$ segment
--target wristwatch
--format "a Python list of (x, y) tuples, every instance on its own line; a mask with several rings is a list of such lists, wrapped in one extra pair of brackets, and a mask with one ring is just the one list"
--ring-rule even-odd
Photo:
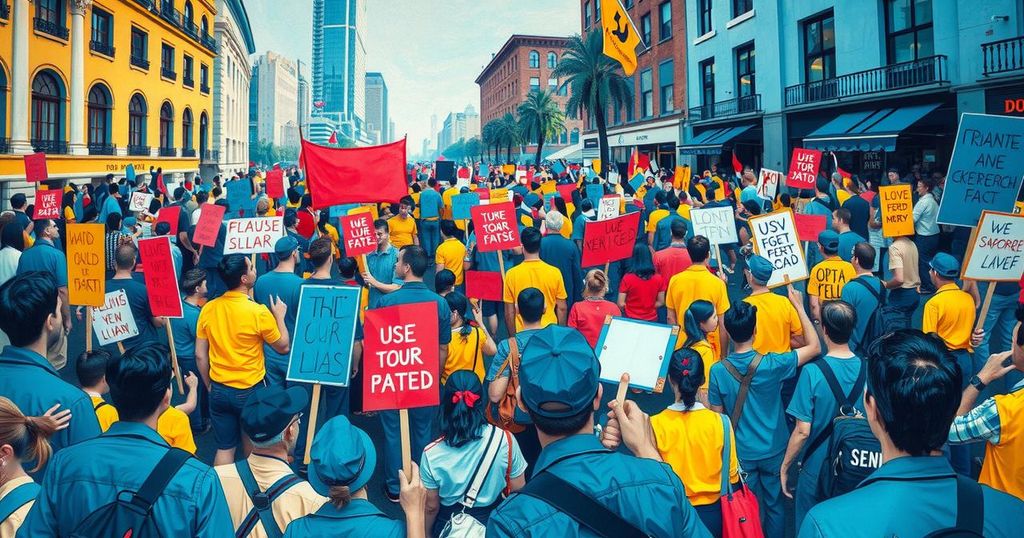
[(969, 383), (971, 386), (975, 387), (978, 392), (983, 391), (987, 386), (987, 384), (983, 382), (976, 374), (970, 378)]

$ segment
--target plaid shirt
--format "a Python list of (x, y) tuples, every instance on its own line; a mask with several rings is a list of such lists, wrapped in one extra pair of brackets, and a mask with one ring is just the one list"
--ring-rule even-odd
[[(955, 417), (948, 436), (948, 443), (953, 444), (965, 444), (983, 440), (998, 446), (1000, 440), (1001, 426), (997, 407), (994, 398), (989, 398), (965, 415)], [(1011, 392), (1024, 388), (1024, 380), (1013, 388)]]

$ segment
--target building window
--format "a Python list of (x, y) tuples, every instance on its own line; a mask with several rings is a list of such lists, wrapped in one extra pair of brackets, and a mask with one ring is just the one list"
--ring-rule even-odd
[(674, 112), (674, 61), (670, 59), (659, 64), (658, 79), (659, 79), (660, 113), (663, 115)]
[(804, 23), (804, 32), (805, 54), (804, 68), (805, 82), (812, 82), (835, 78), (835, 38), (833, 13), (830, 11), (820, 16)]
[(112, 108), (112, 102), (109, 90), (103, 84), (97, 84), (92, 87), (88, 95), (88, 142), (89, 146), (106, 145), (110, 143), (110, 116)]
[(108, 48), (112, 48), (112, 17), (110, 13), (96, 7), (92, 7), (92, 14), (91, 41), (96, 51), (95, 46), (99, 46)]
[(188, 87), (194, 87), (194, 82), (193, 74), (194, 66), (194, 61), (192, 57), (187, 54), (183, 56), (182, 72), (183, 76), (183, 84)]
[(207, 17), (204, 14), (201, 19), (201, 26), (200, 24), (201, 31), (201, 35), (208, 35), (209, 31), (209, 25)]
[[(583, 8), (584, 22), (584, 28), (588, 30), (591, 25), (591, 21), (590, 2), (584, 2)], [(601, 0), (596, 0), (594, 1), (598, 2)]]
[(595, 0), (594, 5), (594, 13), (595, 11), (594, 17), (595, 23), (601, 20), (601, 0)]
[[(130, 146), (140, 147), (146, 145), (146, 122), (147, 108), (146, 103), (141, 94), (136, 93), (131, 99), (129, 105), (129, 133), (128, 142)], [(130, 153), (132, 148), (130, 147)]]
[(742, 98), (756, 94), (755, 77), (755, 57), (754, 44), (751, 43), (737, 48), (735, 52), (736, 62), (737, 84), (737, 97)]
[(65, 28), (65, 11), (62, 0), (37, 0), (35, 16), (37, 20), (50, 25), (61, 28)]
[(193, 6), (191, 1), (187, 0), (186, 1), (183, 7), (183, 22), (189, 23), (193, 23), (194, 17), (194, 11)]
[(540, 90), (540, 77), (531, 77), (529, 80), (529, 92), (535, 92)]
[(641, 26), (640, 30), (643, 43), (646, 46), (650, 46), (651, 40), (651, 16), (649, 12), (641, 17)]
[(666, 1), (659, 5), (659, 40), (663, 41), (672, 37), (672, 24), (671, 1)]
[(174, 70), (175, 51), (173, 47), (165, 43), (161, 47), (161, 76), (168, 78), (173, 79), (177, 76)]
[(536, 69), (540, 67), (540, 56), (538, 52), (532, 49), (529, 54), (529, 68)]
[(699, 35), (704, 35), (713, 31), (712, 20), (712, 0), (698, 0), (698, 31)]
[(186, 108), (183, 113), (182, 122), (182, 145), (183, 149), (193, 149), (193, 116), (190, 109)]
[(934, 47), (932, 9), (932, 0), (886, 0), (886, 33), (887, 55), (889, 63), (898, 63), (916, 60), (934, 55)]
[(624, 8), (628, 10), (632, 8), (634, 4), (634, 0), (623, 0), (623, 4)]
[(557, 54), (553, 52), (549, 52), (547, 55), (547, 65), (548, 69), (556, 69), (558, 60)]
[(549, 78), (548, 81), (548, 91), (552, 93), (556, 93), (558, 86), (558, 79), (556, 78)]
[(170, 103), (165, 102), (161, 107), (160, 112), (159, 128), (160, 144), (160, 149), (168, 149), (174, 147), (173, 130), (173, 122), (174, 120), (173, 111)]
[(148, 37), (145, 32), (133, 26), (131, 32), (131, 59), (133, 64), (147, 69), (149, 64), (148, 57)]
[(713, 58), (710, 58), (699, 63), (699, 68), (701, 75), (701, 102), (702, 106), (708, 106), (714, 104), (715, 100), (715, 64)]
[(31, 137), (33, 141), (44, 142), (54, 142), (62, 139), (62, 120), (63, 88), (61, 82), (53, 72), (46, 70), (38, 73), (34, 79), (32, 85), (31, 105), (32, 111), (31, 125), (32, 129)]
[(737, 17), (746, 13), (753, 10), (753, 0), (732, 0), (733, 18)]
[(653, 75), (651, 70), (648, 69), (641, 72), (640, 78), (641, 90), (641, 119), (645, 119), (653, 116)]
[(205, 93), (209, 93), (209, 67), (205, 64), (201, 64), (200, 69), (200, 88), (201, 92)]
[(200, 130), (199, 134), (200, 138), (200, 151), (205, 154), (208, 149), (208, 118), (207, 113), (203, 112), (200, 117)]

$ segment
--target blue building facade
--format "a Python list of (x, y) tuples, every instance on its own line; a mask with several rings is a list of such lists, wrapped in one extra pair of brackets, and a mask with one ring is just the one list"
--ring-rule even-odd
[(369, 143), (369, 139), (364, 132), (365, 102), (366, 51), (362, 36), (365, 26), (367, 4), (365, 0), (313, 0), (312, 43), (312, 83), (313, 103), (323, 103), (314, 109), (313, 116), (323, 116), (339, 126), (338, 134), (361, 144)]
[(792, 148), (807, 147), (834, 153), (840, 167), (868, 179), (880, 178), (890, 166), (906, 174), (916, 165), (924, 172), (945, 170), (952, 150), (959, 115), (966, 112), (1024, 115), (1024, 11), (1021, 0), (698, 0), (687, 2), (688, 112), (679, 159), (703, 170), (717, 164), (731, 170), (733, 153), (744, 166), (786, 171)]

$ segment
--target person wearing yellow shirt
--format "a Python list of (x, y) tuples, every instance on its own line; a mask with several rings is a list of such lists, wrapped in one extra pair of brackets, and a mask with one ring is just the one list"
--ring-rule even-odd
[(439, 225), (443, 240), (436, 250), (435, 259), (437, 273), (448, 268), (455, 276), (455, 286), (462, 286), (464, 278), (464, 266), (466, 255), (466, 247), (458, 238), (458, 229), (453, 220), (442, 220)]
[(525, 258), (523, 262), (507, 272), (504, 283), (503, 296), (506, 324), (509, 335), (514, 335), (524, 324), (516, 309), (516, 299), (521, 291), (527, 288), (537, 288), (545, 297), (545, 310), (541, 320), (542, 327), (553, 324), (565, 325), (567, 318), (567, 294), (561, 272), (555, 267), (543, 262), (540, 258), (541, 232), (535, 228), (527, 227), (521, 233), (521, 241)]
[(117, 410), (102, 397), (110, 390), (106, 380), (106, 367), (111, 358), (110, 353), (100, 348), (90, 352), (83, 352), (78, 358), (75, 365), (77, 377), (82, 390), (89, 395), (100, 426), (101, 431), (105, 432), (113, 423), (119, 420)]
[(653, 253), (654, 238), (658, 223), (663, 219), (668, 216), (670, 212), (666, 203), (666, 195), (665, 191), (659, 190), (654, 197), (655, 203), (657, 207), (650, 213), (645, 231), (647, 231), (648, 245), (652, 245), (651, 249)]
[(811, 269), (806, 289), (809, 299), (811, 320), (816, 324), (820, 324), (822, 303), (826, 301), (837, 300), (841, 299), (842, 289), (846, 283), (856, 278), (856, 271), (851, 263), (843, 260), (838, 256), (839, 242), (839, 234), (832, 230), (824, 230), (819, 234), (818, 241), (819, 250), (823, 260), (817, 264)]
[[(692, 265), (683, 271), (673, 276), (669, 281), (666, 293), (667, 324), (682, 326), (686, 312), (694, 301), (702, 299), (713, 304), (717, 316), (722, 316), (730, 307), (725, 281), (710, 272), (708, 265), (711, 244), (705, 236), (695, 236), (687, 242), (687, 251), (692, 261)], [(708, 334), (707, 338), (713, 349), (715, 357), (721, 357), (723, 349), (728, 348), (725, 337), (720, 328), (716, 331)], [(684, 326), (678, 339), (676, 349), (681, 348), (687, 339), (686, 330)]]
[(752, 349), (763, 355), (771, 353), (784, 353), (803, 345), (804, 341), (800, 319), (796, 310), (787, 298), (773, 293), (767, 286), (775, 269), (770, 262), (760, 255), (752, 255), (747, 261), (745, 276), (752, 292), (744, 301), (757, 307), (756, 315), (758, 330), (755, 335)]
[(398, 249), (408, 245), (419, 245), (418, 231), (416, 221), (411, 214), (415, 205), (411, 197), (406, 196), (402, 198), (399, 207), (399, 213), (387, 220), (392, 244)]
[(186, 451), (195, 454), (197, 449), (194, 439), (188, 416), (197, 406), (199, 378), (191, 372), (187, 372), (184, 376), (184, 383), (187, 388), (186, 401), (176, 406), (171, 406), (160, 415), (157, 424), (157, 432), (169, 445)]
[[(447, 356), (444, 361), (441, 381), (442, 385), (452, 373), (459, 370), (469, 370), (475, 373), (482, 383), (485, 375), (485, 356), (494, 356), (497, 352), (496, 344), (486, 329), (485, 324), (481, 324), (473, 326), (468, 323), (467, 313), (470, 307), (470, 301), (462, 294), (458, 292), (452, 292), (444, 296), (451, 310), (451, 342), (449, 343)], [(482, 320), (483, 316), (482, 309), (479, 301), (472, 305), (473, 319)]]
[(442, 218), (447, 219), (453, 219), (452, 208), (453, 203), (452, 198), (456, 195), (460, 193), (460, 188), (453, 185), (442, 192), (443, 211)]

